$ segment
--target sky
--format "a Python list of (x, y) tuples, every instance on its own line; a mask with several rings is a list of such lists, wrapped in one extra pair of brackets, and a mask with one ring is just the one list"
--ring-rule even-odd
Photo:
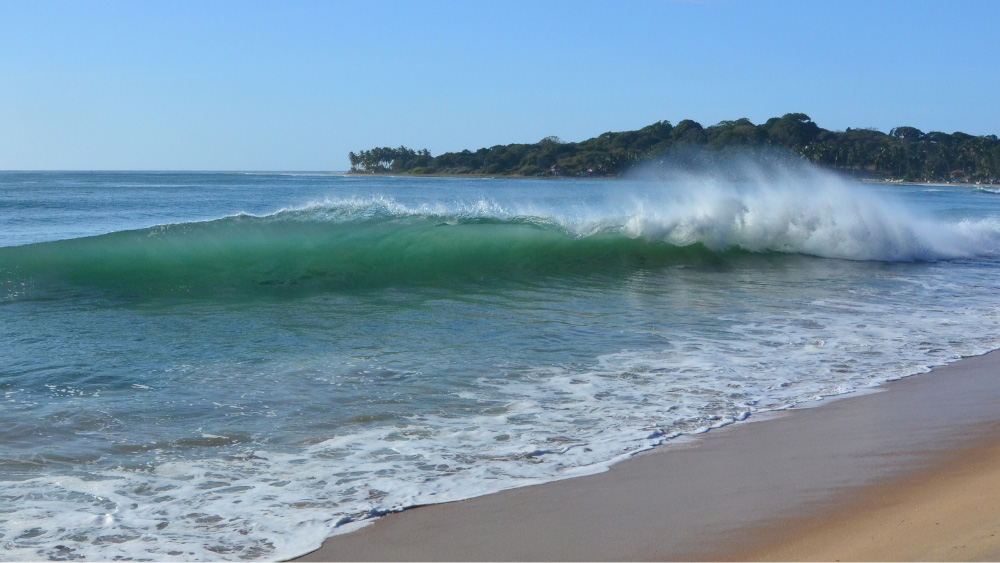
[(873, 127), (886, 132), (897, 126), (977, 135), (1000, 134), (1000, 1), (759, 0), (537, 1), (205, 1), (0, 0), (0, 170), (347, 170), (347, 153), (379, 146), (426, 148), (433, 154), (519, 142), (532, 143), (550, 135), (577, 142), (606, 132), (637, 129), (661, 120), (693, 119), (705, 125), (745, 117), (756, 123), (791, 112), (805, 113), (826, 130)]

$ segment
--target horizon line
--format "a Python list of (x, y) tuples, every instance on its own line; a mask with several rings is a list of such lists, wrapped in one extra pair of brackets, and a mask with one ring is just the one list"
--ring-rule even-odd
[(292, 173), (307, 174), (347, 174), (350, 170), (316, 170), (270, 169), (137, 169), (115, 168), (101, 169), (97, 168), (91, 169), (68, 169), (0, 169), (0, 173), (56, 173), (65, 172), (88, 173), (106, 173), (115, 172), (146, 173), (233, 173), (266, 174)]

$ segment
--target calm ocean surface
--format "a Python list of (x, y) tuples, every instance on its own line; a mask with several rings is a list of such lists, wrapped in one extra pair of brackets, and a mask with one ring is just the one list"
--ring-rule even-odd
[(856, 185), (810, 169), (756, 171), (736, 184), (708, 175), (626, 181), (403, 178), (302, 174), (190, 173), (0, 173), (0, 560), (76, 559), (284, 559), (316, 548), (323, 539), (393, 510), (599, 471), (615, 461), (673, 438), (821, 397), (847, 393), (1000, 347), (1000, 195), (967, 187)]

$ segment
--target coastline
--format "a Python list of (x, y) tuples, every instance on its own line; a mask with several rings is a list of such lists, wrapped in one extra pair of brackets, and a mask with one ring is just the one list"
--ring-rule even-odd
[[(598, 175), (576, 176), (554, 175), (529, 176), (517, 175), (497, 175), (465, 173), (459, 174), (419, 174), (404, 172), (382, 172), (376, 173), (347, 171), (345, 172), (334, 172), (330, 174), (348, 177), (394, 177), (444, 179), (473, 179), (536, 180), (627, 180), (629, 176), (621, 175)], [(870, 185), (901, 185), (906, 186), (979, 188), (1000, 186), (1000, 184), (983, 184), (972, 182), (924, 181), (897, 181), (881, 178), (854, 178), (848, 175), (848, 178), (861, 184)], [(837, 170), (830, 171), (838, 174)]]
[[(994, 351), (883, 385), (878, 392), (843, 396), (820, 402), (813, 408), (796, 408), (765, 415), (661, 447), (618, 463), (605, 472), (537, 485), (451, 503), (424, 506), (385, 516), (374, 524), (326, 540), (320, 549), (295, 560), (304, 561), (369, 560), (574, 560), (993, 559), (1000, 557), (1000, 530), (993, 530), (1000, 494), (999, 464), (1000, 456), (1000, 352)], [(881, 534), (869, 527), (881, 523), (894, 523)]]

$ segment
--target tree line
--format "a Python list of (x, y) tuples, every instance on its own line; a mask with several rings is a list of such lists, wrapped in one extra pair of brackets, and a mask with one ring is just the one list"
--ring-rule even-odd
[(693, 120), (684, 120), (674, 125), (667, 121), (661, 121), (635, 131), (611, 132), (580, 142), (563, 142), (556, 137), (548, 137), (536, 143), (499, 145), (474, 151), (448, 152), (433, 158), (427, 148), (417, 151), (404, 147), (394, 148), (384, 147), (349, 153), (352, 173), (453, 174), (527, 176), (565, 175), (570, 176), (618, 176), (638, 164), (693, 149), (721, 158), (780, 150), (825, 167), (848, 172), (862, 177), (920, 181), (959, 181), (1000, 183), (1000, 142), (996, 135), (974, 136), (963, 133), (924, 132), (909, 126), (893, 128), (888, 134), (869, 128), (830, 131), (819, 127), (804, 113), (790, 113), (757, 125), (745, 118), (705, 127)]

